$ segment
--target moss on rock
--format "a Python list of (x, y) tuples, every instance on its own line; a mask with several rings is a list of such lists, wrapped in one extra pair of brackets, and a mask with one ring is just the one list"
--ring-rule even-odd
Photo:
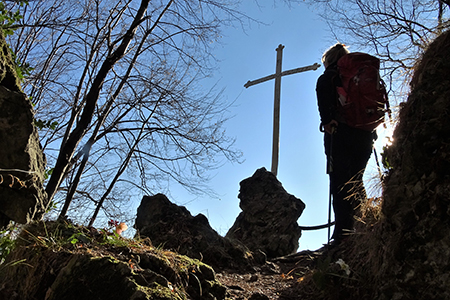
[[(53, 222), (47, 223), (39, 222), (26, 227), (20, 235), (20, 243), (7, 259), (6, 264), (23, 259), (24, 263), (12, 265), (0, 272), (0, 281), (4, 283), (0, 290), (0, 298), (5, 297), (10, 300), (27, 300), (42, 299), (51, 300), (102, 299), (109, 300), (114, 299), (129, 300), (152, 299), (177, 300), (194, 299), (225, 299), (226, 289), (216, 279), (214, 270), (200, 261), (168, 251), (155, 248), (135, 240), (128, 240), (108, 232), (61, 222)], [(87, 238), (73, 241), (72, 236), (83, 236)], [(115, 242), (110, 239), (118, 239), (120, 243)]]

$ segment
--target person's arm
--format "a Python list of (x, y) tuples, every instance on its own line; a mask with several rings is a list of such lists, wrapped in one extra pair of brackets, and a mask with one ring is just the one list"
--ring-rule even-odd
[(337, 94), (335, 85), (333, 84), (332, 75), (331, 73), (325, 73), (320, 76), (317, 82), (316, 90), (318, 106), (322, 126), (327, 133), (332, 133), (332, 128), (337, 126), (338, 122), (335, 120), (336, 102)]

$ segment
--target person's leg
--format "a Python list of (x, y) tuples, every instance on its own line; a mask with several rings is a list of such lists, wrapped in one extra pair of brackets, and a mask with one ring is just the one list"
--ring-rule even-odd
[(363, 182), (363, 175), (367, 162), (370, 157), (373, 145), (372, 134), (358, 129), (351, 128), (345, 125), (341, 125), (333, 137), (332, 155), (333, 157), (333, 171), (330, 175), (330, 180), (331, 190), (333, 197), (333, 207), (335, 215), (335, 229), (333, 235), (333, 239), (338, 239), (353, 231), (354, 227), (354, 216), (360, 208), (361, 199), (366, 198)]
[(333, 170), (330, 174), (330, 187), (333, 198), (333, 207), (335, 218), (335, 226), (332, 238), (335, 240), (340, 240), (347, 229), (352, 228), (353, 214), (353, 208), (351, 204), (348, 200), (348, 187), (347, 183), (351, 177), (350, 169), (351, 157), (347, 144), (348, 142), (348, 131), (346, 127), (340, 126), (333, 137), (332, 156), (333, 154)]
[(353, 229), (354, 204), (349, 195), (351, 192), (351, 186), (347, 183), (349, 178), (345, 173), (334, 172), (330, 177), (331, 183), (333, 187), (332, 189), (333, 201), (333, 207), (335, 218), (335, 227), (334, 232), (332, 236), (334, 240), (338, 240), (345, 236), (350, 231)]
[(352, 137), (353, 142), (350, 147), (351, 155), (353, 158), (350, 162), (350, 171), (352, 175), (349, 186), (349, 200), (352, 204), (355, 215), (360, 216), (360, 211), (361, 201), (364, 201), (367, 197), (363, 181), (363, 177), (367, 163), (371, 155), (373, 147), (373, 135), (372, 133), (360, 130), (354, 130)]

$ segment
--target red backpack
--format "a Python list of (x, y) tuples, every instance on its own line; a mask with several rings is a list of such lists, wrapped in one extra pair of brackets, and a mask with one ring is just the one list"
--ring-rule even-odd
[(384, 82), (382, 80), (379, 73), (380, 63), (380, 59), (365, 53), (354, 52), (346, 55), (340, 58), (337, 64), (342, 83), (342, 87), (338, 87), (337, 90), (341, 107), (339, 108), (348, 126), (362, 129), (368, 131), (372, 131), (384, 121), (385, 112), (389, 110), (388, 98)]

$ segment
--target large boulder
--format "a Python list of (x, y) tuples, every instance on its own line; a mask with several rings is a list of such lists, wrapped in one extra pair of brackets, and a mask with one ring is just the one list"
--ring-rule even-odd
[(229, 230), (225, 237), (239, 240), (253, 251), (262, 250), (270, 258), (291, 254), (297, 251), (301, 234), (301, 230), (297, 222), (302, 213), (305, 208), (305, 204), (301, 200), (286, 192), (282, 185), (277, 179), (275, 175), (264, 168), (256, 170), (253, 176), (244, 180), (240, 184), (240, 193), (239, 195), (241, 212), (234, 224)]
[(259, 252), (252, 254), (251, 251), (239, 242), (220, 236), (210, 225), (207, 218), (202, 214), (194, 216), (183, 206), (179, 206), (173, 203), (164, 194), (158, 194), (153, 196), (144, 196), (138, 209), (134, 228), (135, 227), (141, 237), (148, 237), (155, 246), (173, 250), (183, 255), (199, 259), (217, 269), (246, 269), (250, 268), (255, 264), (265, 264), (265, 257)]
[(48, 203), (47, 196), (43, 187), (45, 167), (46, 162), (39, 141), (37, 129), (34, 125), (33, 109), (30, 100), (20, 90), (17, 77), (12, 66), (13, 63), (10, 56), (4, 39), (0, 38), (0, 50), (1, 54), (0, 65), (0, 190), (0, 228), (8, 224), (10, 220), (20, 223), (25, 223), (42, 218)]

